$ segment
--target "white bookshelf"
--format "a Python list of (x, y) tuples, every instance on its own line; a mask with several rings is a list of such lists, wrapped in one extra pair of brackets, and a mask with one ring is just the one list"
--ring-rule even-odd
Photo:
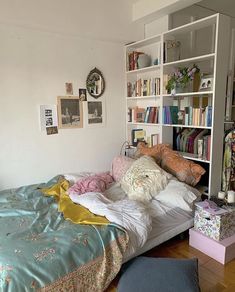
[[(134, 82), (140, 79), (160, 78), (160, 94), (151, 94), (147, 96), (129, 96), (126, 93), (126, 113), (129, 107), (159, 107), (159, 119), (157, 123), (128, 122), (128, 116), (126, 122), (126, 139), (131, 143), (131, 133), (132, 129), (140, 128), (146, 130), (146, 135), (159, 134), (159, 143), (168, 143), (173, 144), (173, 128), (188, 128), (207, 129), (211, 136), (211, 151), (210, 160), (206, 160), (199, 157), (195, 154), (180, 152), (183, 157), (198, 162), (207, 169), (208, 183), (208, 195), (216, 195), (221, 188), (222, 159), (223, 151), (224, 115), (226, 87), (226, 80), (228, 67), (230, 18), (221, 14), (216, 14), (173, 29), (155, 36), (129, 44), (125, 47), (126, 51), (126, 65), (128, 62), (128, 55), (133, 51), (138, 51), (146, 53), (152, 57), (152, 61), (151, 66), (133, 70), (126, 69), (126, 84), (129, 82)], [(172, 72), (179, 67), (190, 66), (196, 63), (202, 71), (213, 76), (213, 84), (212, 89), (208, 91), (186, 92), (173, 95), (166, 93), (163, 87), (163, 76)], [(174, 103), (192, 104), (196, 97), (200, 106), (205, 98), (208, 100), (208, 105), (212, 105), (212, 122), (211, 126), (172, 124), (164, 124), (162, 120), (163, 114), (163, 106), (174, 105)], [(180, 59), (164, 62), (163, 53), (165, 40), (179, 40), (181, 43), (181, 50)], [(155, 66), (153, 62), (158, 57), (159, 63)], [(200, 42), (204, 33), (205, 34), (204, 41)]]

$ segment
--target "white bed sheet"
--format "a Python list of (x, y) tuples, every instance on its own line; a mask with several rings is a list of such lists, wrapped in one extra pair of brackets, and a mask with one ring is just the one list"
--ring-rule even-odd
[[(136, 251), (136, 253), (130, 256), (126, 256), (123, 261), (125, 262), (136, 256), (137, 256), (157, 246), (166, 241), (183, 232), (187, 230), (193, 226), (193, 212), (187, 212), (179, 208), (170, 208), (159, 202), (155, 202), (153, 208), (158, 215), (152, 219), (152, 230), (149, 235), (148, 239), (142, 248)], [(166, 213), (164, 215), (163, 209)]]
[[(186, 211), (179, 208), (173, 208), (162, 203), (156, 200), (152, 200), (151, 204), (149, 206), (149, 211), (152, 216), (152, 230), (149, 235), (148, 239), (142, 248), (137, 250), (134, 254), (130, 255), (126, 254), (124, 258), (124, 262), (125, 262), (136, 256), (137, 256), (155, 247), (181, 233), (193, 226), (193, 212)], [(125, 198), (126, 196), (124, 192), (121, 188), (119, 183), (115, 183), (105, 192), (105, 196), (114, 201), (121, 200)]]

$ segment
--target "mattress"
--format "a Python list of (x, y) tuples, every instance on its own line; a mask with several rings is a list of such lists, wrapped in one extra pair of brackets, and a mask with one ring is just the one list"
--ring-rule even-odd
[[(155, 247), (177, 235), (187, 230), (193, 226), (193, 211), (186, 211), (178, 207), (172, 207), (168, 205), (162, 203), (154, 199), (149, 206), (149, 211), (152, 217), (152, 229), (149, 235), (148, 239), (142, 248), (136, 250), (135, 254), (129, 255), (125, 255), (123, 262), (125, 262), (136, 256), (137, 256)], [(111, 187), (107, 190), (105, 194), (108, 198), (114, 201), (124, 199), (126, 196), (123, 190), (121, 189), (120, 184), (116, 183)]]
[[(134, 257), (144, 253), (179, 234), (187, 230), (193, 226), (193, 216), (192, 212), (187, 212), (179, 208), (171, 208), (159, 202), (156, 202), (154, 208), (156, 211), (157, 216), (153, 218), (152, 226), (152, 230), (149, 236), (147, 241), (142, 248), (136, 251), (136, 253), (129, 257), (124, 257), (124, 263)], [(167, 213), (161, 213), (163, 208)]]

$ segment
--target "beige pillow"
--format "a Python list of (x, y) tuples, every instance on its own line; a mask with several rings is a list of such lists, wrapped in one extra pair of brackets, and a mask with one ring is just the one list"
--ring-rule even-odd
[(122, 188), (128, 196), (131, 199), (145, 202), (151, 200), (155, 196), (163, 189), (165, 188), (168, 183), (168, 179), (172, 176), (168, 174), (156, 164), (153, 158), (149, 156), (141, 156), (138, 160), (134, 161), (130, 168), (127, 171), (123, 177), (120, 182)]

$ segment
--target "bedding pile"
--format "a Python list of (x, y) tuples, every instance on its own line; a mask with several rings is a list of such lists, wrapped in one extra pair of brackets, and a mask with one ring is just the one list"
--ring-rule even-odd
[[(0, 192), (0, 291), (6, 292), (25, 291), (74, 291), (104, 291), (117, 274), (123, 262), (137, 253), (146, 245), (152, 234), (154, 222), (159, 222), (162, 226), (169, 217), (175, 220), (174, 214), (185, 212), (192, 217), (193, 202), (201, 195), (193, 188), (177, 180), (162, 169), (155, 163), (154, 159), (148, 156), (143, 156), (137, 160), (125, 162), (122, 158), (116, 159), (115, 163), (122, 164), (121, 171), (118, 167), (112, 166), (112, 176), (108, 173), (97, 174), (91, 173), (69, 174), (55, 177), (46, 184), (26, 186), (18, 189), (12, 189)], [(118, 170), (116, 177), (113, 173)]]

